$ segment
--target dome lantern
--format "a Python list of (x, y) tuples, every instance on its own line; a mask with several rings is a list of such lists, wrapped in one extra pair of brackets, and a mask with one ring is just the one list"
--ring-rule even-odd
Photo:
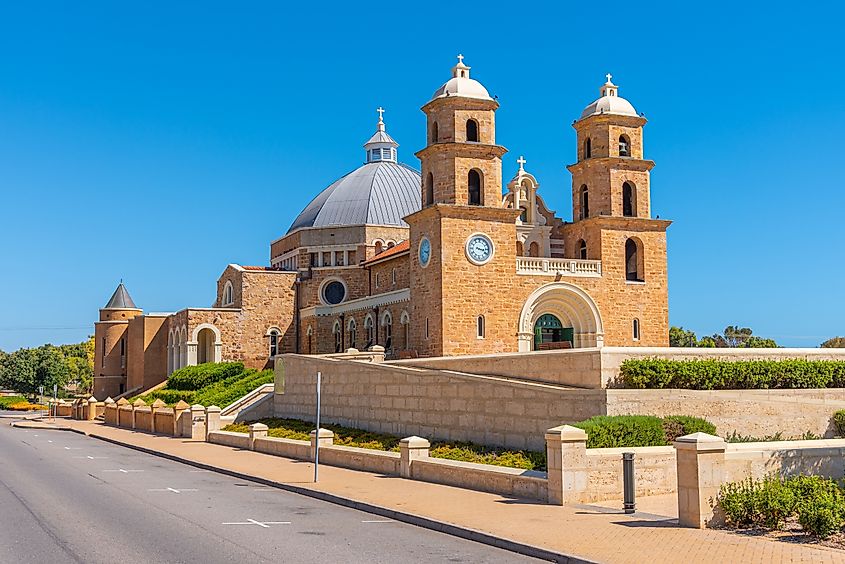
[(459, 62), (452, 68), (452, 78), (440, 87), (432, 96), (432, 100), (456, 96), (459, 97), (472, 98), (486, 100), (493, 100), (484, 86), (479, 82), (470, 78), (470, 67), (463, 63), (464, 56), (460, 53), (457, 57)]
[(591, 116), (604, 114), (632, 116), (637, 117), (638, 114), (630, 102), (618, 95), (618, 86), (611, 82), (612, 75), (608, 73), (606, 76), (606, 81), (600, 88), (600, 97), (585, 108), (582, 113), (579, 119), (584, 119)]
[(399, 146), (386, 132), (383, 117), (384, 109), (380, 106), (377, 110), (379, 117), (376, 133), (364, 144), (366, 155), (366, 163), (379, 162), (385, 161), (390, 162), (397, 162), (397, 147)]

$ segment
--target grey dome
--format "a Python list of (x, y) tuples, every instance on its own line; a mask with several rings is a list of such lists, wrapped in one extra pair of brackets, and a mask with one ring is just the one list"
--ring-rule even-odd
[(392, 225), (408, 227), (402, 218), (421, 209), (421, 174), (407, 165), (391, 161), (367, 163), (337, 180), (315, 197), (293, 222), (288, 233), (301, 228), (372, 224), (370, 225)]

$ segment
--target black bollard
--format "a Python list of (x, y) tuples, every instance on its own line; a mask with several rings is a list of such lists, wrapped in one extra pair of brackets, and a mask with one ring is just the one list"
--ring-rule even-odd
[(634, 461), (635, 453), (631, 452), (626, 452), (622, 454), (623, 462), (623, 485), (624, 489), (623, 496), (624, 513), (631, 514), (635, 512), (635, 478)]

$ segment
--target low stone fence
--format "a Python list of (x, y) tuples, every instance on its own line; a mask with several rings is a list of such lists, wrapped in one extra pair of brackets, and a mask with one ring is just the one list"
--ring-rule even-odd
[(845, 439), (836, 439), (728, 444), (721, 438), (701, 433), (678, 438), (674, 445), (677, 452), (677, 466), (679, 521), (682, 526), (701, 528), (710, 525), (720, 525), (720, 517), (714, 516), (713, 505), (722, 483), (739, 481), (748, 478), (758, 479), (770, 474), (786, 476), (805, 475), (817, 475), (839, 479), (845, 472)]
[[(213, 406), (206, 408), (200, 405), (191, 406), (184, 402), (180, 402), (172, 408), (166, 406), (160, 399), (149, 405), (139, 398), (134, 404), (124, 399), (114, 402), (110, 397), (104, 402), (98, 402), (93, 397), (88, 400), (78, 400), (69, 406), (69, 415), (75, 419), (94, 420), (101, 415), (106, 425), (153, 433), (204, 440), (206, 432), (206, 418), (208, 412), (217, 417), (218, 426), (221, 419), (219, 416), (220, 408)], [(234, 418), (228, 417), (223, 421), (230, 421)]]

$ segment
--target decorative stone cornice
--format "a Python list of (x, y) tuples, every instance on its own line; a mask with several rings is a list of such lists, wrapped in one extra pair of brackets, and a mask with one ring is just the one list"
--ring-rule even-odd
[(300, 314), (301, 318), (319, 316), (332, 316), (352, 311), (365, 310), (392, 304), (409, 301), (410, 299), (410, 290), (408, 288), (349, 301), (336, 305), (331, 306), (325, 305), (308, 307), (300, 309)]

